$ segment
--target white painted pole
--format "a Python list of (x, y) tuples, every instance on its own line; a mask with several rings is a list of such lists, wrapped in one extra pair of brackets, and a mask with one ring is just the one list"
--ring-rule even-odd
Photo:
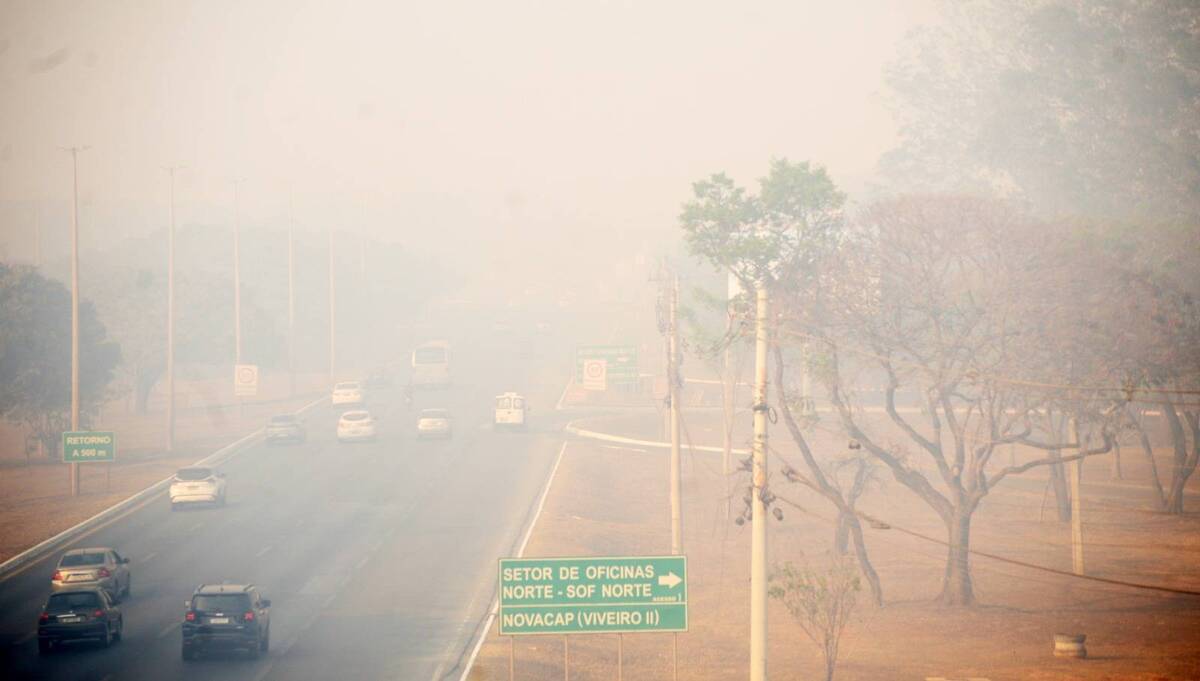
[(766, 288), (760, 283), (756, 297), (756, 346), (753, 455), (751, 591), (750, 681), (767, 681), (767, 509), (764, 501), (767, 485), (767, 411), (768, 407), (767, 374), (768, 339), (767, 334), (768, 301)]
[(682, 529), (682, 521), (680, 431), (680, 388), (679, 346), (677, 313), (678, 303), (678, 278), (674, 277), (670, 284), (670, 302), (668, 375), (670, 403), (670, 432), (671, 440), (669, 481), (672, 543), (671, 550), (673, 555), (683, 554)]
[[(1067, 464), (1069, 476), (1071, 503), (1072, 564), (1074, 573), (1078, 575), (1084, 575), (1084, 561), (1080, 487), (1083, 459), (1077, 459)], [(1076, 442), (1080, 450), (1084, 449), (1079, 435), (1078, 422), (1073, 422), (1073, 429)]]
[(242, 364), (242, 339), (240, 305), (240, 212), (238, 188), (240, 181), (233, 182), (234, 194), (233, 254), (234, 314), (235, 356), (235, 364)]
[(169, 217), (167, 253), (167, 327), (166, 350), (166, 378), (167, 398), (166, 451), (170, 452), (174, 451), (175, 431), (176, 422), (175, 413), (175, 396), (174, 327), (175, 315), (174, 306), (175, 302), (174, 281), (175, 259), (175, 174), (178, 166), (167, 167), (170, 185)]
[[(78, 431), (80, 426), (79, 361), (79, 270), (78, 243), (79, 239), (78, 220), (78, 184), (77, 161), (79, 147), (71, 147), (73, 170), (73, 190), (71, 236), (71, 298), (72, 302), (71, 313), (72, 327), (71, 348), (71, 431)], [(79, 496), (79, 469), (77, 463), (70, 463), (70, 484), (72, 496)]]

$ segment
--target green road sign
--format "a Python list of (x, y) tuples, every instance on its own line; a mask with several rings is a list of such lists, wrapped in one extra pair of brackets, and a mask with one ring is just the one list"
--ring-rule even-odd
[(636, 385), (638, 381), (638, 371), (637, 350), (636, 346), (578, 346), (576, 354), (576, 373), (575, 382), (581, 384), (585, 382), (584, 371), (584, 365), (587, 360), (605, 360), (606, 364), (607, 383), (611, 385)]
[(94, 462), (111, 462), (116, 460), (116, 447), (115, 436), (113, 432), (87, 431), (79, 432), (63, 432), (63, 461), (69, 463)]
[(500, 635), (670, 632), (687, 630), (687, 607), (686, 556), (660, 557), (610, 557), (501, 559), (499, 566), (499, 607)]

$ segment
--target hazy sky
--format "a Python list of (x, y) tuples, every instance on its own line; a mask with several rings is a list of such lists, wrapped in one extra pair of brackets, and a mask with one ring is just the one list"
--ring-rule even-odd
[(105, 231), (149, 228), (165, 219), (166, 178), (160, 167), (179, 162), (190, 167), (180, 179), (181, 220), (227, 220), (235, 177), (244, 178), (243, 206), (247, 224), (279, 224), (291, 186), (299, 225), (315, 230), (330, 222), (445, 252), (437, 243), (453, 233), (455, 247), (475, 246), (476, 256), (508, 240), (514, 230), (553, 253), (668, 233), (693, 180), (723, 169), (747, 183), (763, 172), (771, 155), (820, 161), (851, 190), (870, 171), (895, 134), (881, 87), (882, 69), (905, 30), (932, 20), (931, 0), (859, 0), (855, 2), (531, 2), (307, 2), (287, 0), (181, 2), (0, 0), (0, 198), (8, 253), (33, 219), (14, 202), (61, 201), (70, 195), (70, 165), (58, 145), (90, 144), (80, 163), (81, 191), (92, 217)]

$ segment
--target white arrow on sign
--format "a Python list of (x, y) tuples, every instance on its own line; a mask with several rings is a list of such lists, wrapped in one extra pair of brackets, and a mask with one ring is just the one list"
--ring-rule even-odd
[(668, 575), (658, 577), (658, 584), (661, 586), (665, 586), (669, 588), (673, 588), (679, 585), (684, 580), (672, 572), (668, 572)]

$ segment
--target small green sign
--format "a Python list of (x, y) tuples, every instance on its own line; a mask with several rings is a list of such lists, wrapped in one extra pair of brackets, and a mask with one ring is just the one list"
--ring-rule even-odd
[(114, 432), (89, 431), (63, 432), (63, 461), (67, 463), (100, 462), (114, 462), (116, 457), (116, 444)]
[(686, 557), (682, 556), (659, 557), (617, 557), (501, 559), (499, 567), (499, 615), (500, 635), (664, 632), (687, 631)]
[(636, 346), (625, 346), (578, 346), (576, 353), (576, 383), (582, 384), (585, 380), (584, 373), (584, 365), (587, 360), (605, 360), (607, 383), (611, 385), (637, 385), (639, 376)]

